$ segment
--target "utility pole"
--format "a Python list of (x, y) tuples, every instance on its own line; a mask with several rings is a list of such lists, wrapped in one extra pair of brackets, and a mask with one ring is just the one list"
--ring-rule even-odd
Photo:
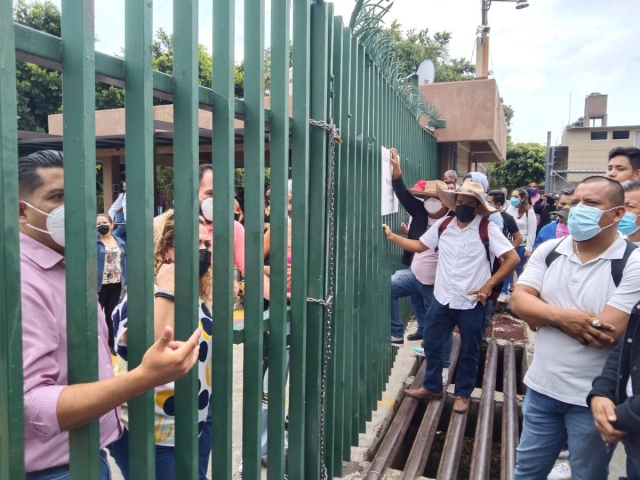
[(529, 6), (528, 0), (481, 0), (481, 16), (482, 24), (477, 28), (476, 51), (476, 79), (481, 79), (488, 78), (489, 70), (489, 62), (490, 58), (489, 51), (489, 36), (490, 28), (488, 24), (488, 12), (491, 7), (492, 1), (515, 3), (517, 11), (523, 9)]
[(481, 0), (481, 15), (482, 21), (481, 25), (478, 29), (478, 35), (476, 41), (476, 78), (479, 79), (488, 78), (489, 54), (489, 37), (488, 12), (491, 4), (489, 0)]

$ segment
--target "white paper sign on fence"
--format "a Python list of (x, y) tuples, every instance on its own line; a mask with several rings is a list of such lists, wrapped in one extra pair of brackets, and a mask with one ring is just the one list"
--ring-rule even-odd
[(392, 183), (392, 167), (390, 161), (391, 155), (390, 150), (382, 146), (381, 151), (381, 215), (387, 215), (397, 213), (398, 209), (398, 200), (393, 190)]

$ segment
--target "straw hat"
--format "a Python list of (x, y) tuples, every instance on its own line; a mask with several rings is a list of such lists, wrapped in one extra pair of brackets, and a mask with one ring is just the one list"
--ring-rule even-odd
[(473, 182), (467, 182), (460, 186), (459, 191), (449, 191), (439, 185), (436, 186), (438, 196), (444, 205), (454, 212), (456, 209), (456, 196), (461, 195), (472, 197), (478, 200), (479, 204), (477, 210), (477, 214), (481, 216), (488, 216), (499, 211), (489, 206), (483, 197), (484, 193), (484, 190), (481, 184)]
[(409, 189), (409, 192), (414, 196), (438, 198), (437, 187), (438, 186), (443, 190), (447, 190), (447, 185), (442, 181), (437, 180), (429, 181), (421, 180), (416, 183), (412, 189)]

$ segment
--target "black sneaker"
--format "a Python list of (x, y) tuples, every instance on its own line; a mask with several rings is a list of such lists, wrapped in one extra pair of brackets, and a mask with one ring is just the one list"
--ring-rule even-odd
[(391, 345), (393, 346), (400, 347), (404, 346), (404, 337), (395, 337), (391, 336)]
[(423, 335), (418, 333), (414, 333), (407, 335), (406, 339), (408, 340), (406, 341), (416, 341), (421, 340), (423, 339)]

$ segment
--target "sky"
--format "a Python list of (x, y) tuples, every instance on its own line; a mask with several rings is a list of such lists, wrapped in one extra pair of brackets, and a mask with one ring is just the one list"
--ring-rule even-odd
[[(546, 131), (552, 131), (552, 145), (560, 142), (564, 126), (582, 116), (584, 109), (584, 97), (593, 92), (608, 94), (609, 126), (640, 125), (640, 44), (638, 40), (637, 23), (640, 16), (640, 0), (529, 0), (531, 7), (516, 11), (514, 3), (494, 0), (489, 13), (491, 60), (490, 66), (503, 98), (515, 111), (512, 127), (512, 139), (517, 142), (546, 142)], [(385, 18), (387, 25), (397, 19), (404, 30), (429, 28), (430, 32), (447, 31), (452, 33), (449, 56), (475, 58), (476, 27), (480, 24), (480, 0), (396, 0)], [(96, 0), (96, 20), (97, 50), (110, 54), (119, 53), (124, 45), (124, 0)], [(199, 41), (211, 52), (213, 0), (199, 2)], [(154, 0), (154, 31), (161, 27), (172, 32), (172, 2), (168, 0)], [(242, 60), (244, 11), (242, 0), (236, 2), (236, 61)], [(341, 15), (347, 24), (356, 0), (335, 0), (335, 15)], [(266, 0), (266, 21), (270, 22), (270, 0)], [(59, 5), (61, 0), (52, 0)]]

